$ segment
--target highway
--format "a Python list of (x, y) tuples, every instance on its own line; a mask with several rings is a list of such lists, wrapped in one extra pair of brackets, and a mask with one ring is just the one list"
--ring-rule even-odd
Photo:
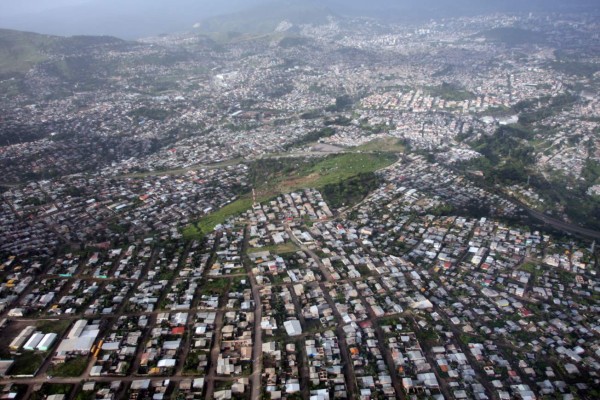
[(574, 224), (563, 221), (527, 207), (527, 206), (513, 199), (512, 200), (526, 210), (531, 217), (541, 221), (546, 224), (551, 226), (559, 230), (584, 237), (589, 239), (600, 240), (600, 232), (584, 228)]

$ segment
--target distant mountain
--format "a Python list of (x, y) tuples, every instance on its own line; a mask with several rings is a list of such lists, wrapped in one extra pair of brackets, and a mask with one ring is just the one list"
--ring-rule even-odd
[(600, 2), (596, 0), (386, 0), (204, 0), (87, 0), (83, 1), (1, 0), (0, 5), (0, 27), (62, 35), (110, 35), (128, 39), (133, 39), (165, 33), (189, 31), (196, 22), (204, 21), (205, 28), (221, 32), (233, 29), (244, 31), (265, 31), (273, 26), (272, 20), (277, 18), (288, 19), (295, 17), (293, 10), (300, 12), (296, 17), (296, 21), (307, 22), (319, 17), (319, 13), (308, 12), (307, 9), (315, 10), (319, 8), (340, 15), (373, 17), (394, 21), (416, 21), (435, 18), (482, 14), (493, 12), (547, 12), (600, 11)]
[(0, 27), (66, 36), (77, 35), (109, 35), (127, 39), (136, 39), (166, 33), (183, 32), (190, 31), (195, 23), (212, 16), (232, 13), (264, 3), (269, 0), (104, 0), (66, 1), (60, 2), (41, 0), (0, 0)]
[(567, 2), (560, 0), (455, 0), (451, 1), (443, 0), (381, 0), (367, 2), (363, 0), (270, 0), (270, 1), (241, 11), (209, 18), (202, 21), (199, 28), (205, 32), (220, 32), (261, 33), (272, 32), (282, 20), (286, 20), (295, 24), (311, 23), (316, 24), (325, 22), (328, 15), (370, 17), (390, 21), (418, 21), (436, 18), (475, 15), (496, 12), (566, 12), (592, 10), (600, 10), (600, 3), (596, 0), (571, 0)]
[(361, 0), (326, 0), (322, 2), (336, 12), (347, 15), (366, 16), (391, 20), (421, 20), (435, 18), (465, 16), (497, 12), (571, 12), (575, 11), (600, 10), (600, 3), (596, 0), (501, 0), (421, 0), (417, 1), (411, 0), (380, 0), (368, 2)]
[(198, 29), (203, 32), (228, 32), (251, 33), (269, 33), (274, 31), (283, 20), (295, 25), (300, 24), (322, 24), (327, 22), (327, 17), (335, 14), (331, 9), (320, 3), (309, 1), (278, 0), (263, 4), (235, 13), (213, 17), (204, 20), (199, 24)]
[(101, 37), (85, 36), (63, 37), (16, 31), (12, 30), (0, 29), (0, 80), (15, 76), (22, 76), (35, 65), (48, 61), (53, 56), (62, 55), (66, 56), (85, 54), (98, 47), (120, 48), (127, 45), (125, 41), (112, 37)]

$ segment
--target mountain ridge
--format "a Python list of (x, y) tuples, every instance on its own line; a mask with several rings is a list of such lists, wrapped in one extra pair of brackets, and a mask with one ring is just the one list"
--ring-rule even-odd
[(63, 54), (67, 55), (79, 52), (89, 51), (92, 47), (105, 45), (116, 46), (124, 45), (129, 42), (110, 36), (101, 36), (79, 35), (67, 37), (63, 36), (42, 34), (31, 32), (6, 29), (0, 29), (0, 80), (24, 75), (30, 69), (36, 65), (50, 60), (52, 55)]
[(338, 15), (375, 17), (385, 20), (398, 20), (413, 21), (435, 18), (464, 16), (493, 12), (539, 12), (600, 10), (600, 3), (593, 0), (571, 0), (567, 2), (560, 0), (505, 0), (501, 2), (493, 0), (423, 0), (416, 2), (409, 0), (380, 0), (373, 2), (365, 2), (361, 0), (296, 0), (229, 0), (225, 2), (217, 0), (173, 0), (167, 3), (161, 0), (130, 0), (126, 2), (115, 0), (90, 0), (77, 5), (46, 8), (35, 13), (31, 7), (20, 13), (14, 10), (19, 8), (5, 6), (0, 15), (0, 26), (25, 31), (35, 31), (66, 36), (76, 34), (99, 35), (107, 34), (128, 39), (134, 39), (161, 34), (189, 31), (195, 23), (214, 19), (224, 21), (228, 15), (244, 13), (251, 16), (254, 8), (272, 4), (289, 4), (293, 7), (309, 5), (323, 7)]
[(273, 1), (238, 12), (212, 17), (204, 20), (199, 23), (198, 30), (202, 32), (229, 32), (252, 33), (268, 33), (273, 32), (282, 21), (287, 21), (294, 25), (303, 24), (318, 24), (327, 22), (327, 17), (337, 15), (330, 8), (323, 6), (323, 4), (311, 1), (301, 2), (286, 0)]

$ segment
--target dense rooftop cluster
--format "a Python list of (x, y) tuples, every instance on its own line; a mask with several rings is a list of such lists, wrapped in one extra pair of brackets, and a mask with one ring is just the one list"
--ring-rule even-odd
[[(561, 213), (564, 209), (525, 180), (485, 182), (484, 159), (497, 158), (501, 168), (533, 168), (543, 179), (568, 178), (567, 192), (584, 188), (591, 202), (600, 191), (597, 72), (587, 72), (596, 59), (597, 20), (590, 16), (497, 15), (432, 21), (419, 26), (330, 17), (325, 24), (295, 26), (287, 20), (279, 25), (277, 34), (218, 43), (196, 34), (163, 36), (132, 43), (105, 41), (51, 55), (20, 78), (0, 82), (0, 165), (0, 335), (7, 339), (0, 346), (0, 397), (24, 398), (33, 393), (53, 399), (94, 398), (339, 399), (592, 399), (600, 397), (600, 288), (596, 243), (560, 233), (530, 219), (531, 207)], [(331, 152), (363, 160), (382, 155), (394, 163), (371, 174), (350, 172), (341, 182), (329, 179), (340, 168), (333, 157), (304, 175), (300, 168)], [(335, 190), (358, 192), (356, 203), (333, 207)], [(375, 189), (360, 197), (364, 176), (372, 180)], [(514, 30), (532, 36), (514, 44)], [(579, 54), (578, 64), (565, 61), (565, 55)], [(294, 27), (301, 37), (282, 35)], [(487, 140), (501, 148), (486, 149)]]

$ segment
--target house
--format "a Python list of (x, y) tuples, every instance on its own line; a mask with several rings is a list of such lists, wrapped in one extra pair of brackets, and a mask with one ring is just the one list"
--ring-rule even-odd
[(302, 328), (300, 322), (297, 320), (290, 320), (284, 322), (284, 326), (288, 335), (291, 336), (297, 336), (301, 334), (302, 334)]

